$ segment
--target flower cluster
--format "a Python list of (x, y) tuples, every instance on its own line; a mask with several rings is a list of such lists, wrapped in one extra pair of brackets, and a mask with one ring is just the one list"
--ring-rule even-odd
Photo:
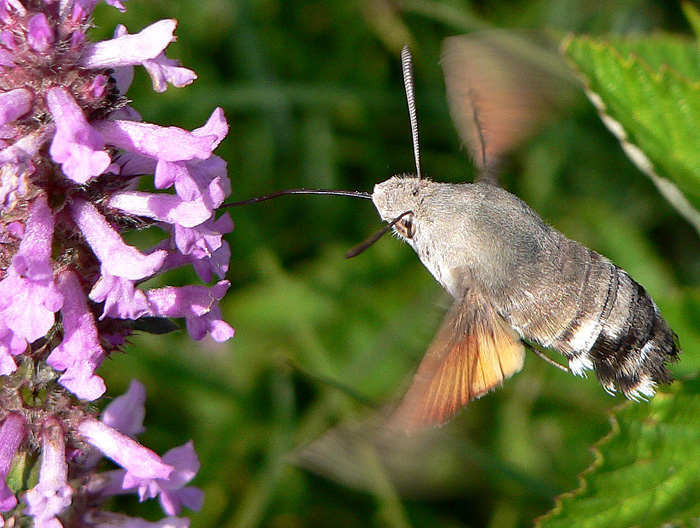
[[(191, 83), (197, 76), (165, 56), (164, 49), (174, 40), (175, 20), (161, 20), (130, 36), (120, 25), (111, 40), (91, 43), (86, 35), (97, 0), (0, 0), (0, 513), (0, 524), (16, 525), (21, 518), (32, 517), (36, 527), (84, 526), (144, 526), (143, 521), (100, 511), (100, 505), (110, 496), (133, 491), (143, 500), (158, 496), (167, 515), (178, 515), (182, 506), (198, 508), (202, 492), (186, 485), (199, 468), (191, 443), (172, 450), (161, 458), (134, 439), (142, 430), (144, 388), (135, 381), (126, 395), (113, 401), (98, 420), (93, 403), (105, 393), (105, 382), (95, 371), (104, 359), (123, 345), (135, 328), (170, 328), (169, 318), (184, 318), (189, 335), (199, 340), (208, 334), (219, 343), (232, 337), (233, 329), (222, 319), (218, 303), (230, 285), (225, 279), (231, 250), (221, 236), (234, 228), (228, 213), (216, 218), (216, 210), (231, 192), (225, 162), (212, 153), (229, 129), (219, 108), (202, 127), (191, 131), (145, 123), (124, 97), (133, 76), (133, 65), (144, 65), (156, 91)], [(189, 264), (206, 285), (146, 289), (141, 284), (159, 274)], [(127, 244), (122, 237), (126, 230), (157, 226), (165, 233), (158, 245), (144, 250)], [(97, 473), (102, 454), (123, 468)], [(188, 520), (170, 516), (157, 526), (186, 526)], [(140, 190), (144, 175), (153, 175), (154, 193)], [(105, 0), (110, 5), (124, 11), (119, 0)], [(26, 470), (36, 464), (39, 472)]]

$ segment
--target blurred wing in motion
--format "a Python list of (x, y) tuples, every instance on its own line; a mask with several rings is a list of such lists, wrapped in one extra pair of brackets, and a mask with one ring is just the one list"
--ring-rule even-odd
[(480, 294), (468, 291), (463, 298), (455, 301), (424, 357), (405, 396), (389, 420), (389, 427), (404, 431), (414, 431), (446, 422), (470, 401), (501, 385), (504, 380), (519, 371), (523, 366), (525, 349), (518, 336), (484, 299)]
[(497, 171), (503, 158), (539, 127), (574, 100), (576, 81), (558, 52), (513, 32), (503, 31), (489, 31), (469, 35), (449, 37), (443, 41), (441, 63), (444, 72), (448, 103), (451, 117), (462, 143), (467, 149), (481, 174), (479, 178), (497, 184)]

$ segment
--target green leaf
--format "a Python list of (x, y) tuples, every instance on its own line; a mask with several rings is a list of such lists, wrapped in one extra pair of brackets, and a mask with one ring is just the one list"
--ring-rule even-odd
[(562, 48), (585, 82), (589, 97), (598, 109), (605, 124), (618, 138), (627, 154), (643, 172), (650, 176), (664, 196), (700, 231), (700, 154), (700, 69), (700, 50), (696, 43), (683, 39), (659, 36), (633, 40), (600, 41), (585, 37), (569, 38)]
[(537, 528), (575, 528), (622, 527), (696, 526), (700, 517), (700, 381), (695, 379), (675, 383), (669, 390), (658, 394), (647, 403), (627, 402), (611, 413), (612, 431), (595, 446), (595, 463), (583, 474), (579, 489), (559, 497), (553, 510), (537, 522)]
[(700, 37), (700, 9), (689, 1), (687, 0), (681, 2), (681, 7), (685, 16), (694, 32), (696, 37)]

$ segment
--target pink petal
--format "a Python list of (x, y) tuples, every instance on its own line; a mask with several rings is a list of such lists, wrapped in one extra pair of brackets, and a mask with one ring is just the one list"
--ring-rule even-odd
[(18, 251), (13, 260), (12, 265), (19, 275), (36, 279), (46, 279), (51, 277), (52, 271), (50, 261), (54, 228), (54, 220), (53, 213), (49, 207), (45, 195), (38, 195), (30, 207), (26, 229)]
[(25, 235), (4, 279), (0, 283), (0, 326), (10, 329), (17, 336), (32, 342), (46, 335), (55, 322), (54, 313), (60, 309), (63, 303), (63, 297), (53, 282), (53, 272), (50, 261), (54, 223), (53, 214), (47, 204), (45, 197), (41, 195), (36, 197), (30, 209)]
[(211, 210), (201, 201), (186, 202), (176, 195), (166, 194), (155, 194), (137, 191), (115, 193), (109, 201), (110, 206), (138, 216), (143, 216), (171, 224), (178, 224), (187, 227), (194, 227), (208, 220), (212, 214)]
[(20, 88), (0, 93), (0, 126), (10, 122), (24, 115), (30, 111), (32, 107), (33, 97), (32, 93), (26, 89)]
[(143, 424), (145, 413), (145, 408), (146, 390), (144, 385), (135, 379), (131, 381), (129, 388), (126, 393), (116, 398), (106, 406), (102, 414), (101, 421), (106, 425), (125, 435), (134, 438), (145, 431)]
[(183, 87), (192, 83), (198, 77), (193, 71), (180, 66), (178, 61), (174, 59), (168, 59), (163, 52), (154, 59), (144, 61), (143, 65), (151, 77), (153, 84), (154, 91), (161, 93), (167, 89), (167, 82), (177, 87)]
[(159, 269), (167, 255), (165, 251), (158, 251), (145, 255), (132, 246), (126, 245), (119, 234), (106, 220), (93, 205), (85, 201), (76, 199), (71, 206), (71, 214), (80, 228), (88, 243), (106, 271), (112, 275), (132, 280), (138, 280), (152, 275)]
[(212, 147), (214, 150), (224, 138), (228, 132), (229, 128), (225, 118), (223, 108), (217, 107), (212, 113), (205, 125), (192, 131), (193, 134), (199, 136), (208, 136), (213, 135), (217, 138)]
[[(80, 16), (81, 20), (85, 18), (90, 15), (93, 11), (96, 5), (103, 0), (75, 0), (76, 7), (80, 6), (82, 13)], [(116, 8), (123, 12), (125, 11), (125, 7), (120, 1), (116, 0), (105, 0), (106, 4)]]
[(157, 159), (162, 159), (168, 161), (181, 161), (190, 160), (194, 158), (205, 159), (211, 156), (215, 136), (199, 137), (188, 131), (175, 127), (162, 127), (148, 123), (138, 123), (130, 121), (103, 121), (94, 125), (103, 134), (108, 143), (119, 148)]
[(157, 188), (166, 188), (174, 185), (177, 195), (186, 201), (202, 201), (211, 212), (220, 206), (230, 191), (226, 171), (226, 164), (217, 156), (212, 156), (205, 160), (197, 160), (173, 162), (159, 160), (155, 172), (155, 184)]
[(65, 371), (59, 379), (59, 383), (82, 399), (94, 400), (103, 395), (106, 389), (104, 381), (94, 373), (104, 359), (104, 352), (100, 344), (94, 318), (77, 276), (73, 271), (66, 269), (58, 275), (58, 286), (65, 299), (64, 306), (61, 312), (63, 320), (64, 332), (63, 341), (51, 352), (46, 362), (58, 371)]
[(11, 413), (6, 416), (0, 427), (0, 511), (8, 511), (15, 507), (17, 503), (17, 499), (5, 482), (11, 467), (12, 460), (26, 434), (25, 423), (23, 418), (16, 414)]
[(89, 418), (78, 425), (78, 432), (91, 444), (96, 447), (106, 456), (131, 473), (140, 478), (152, 479), (157, 478), (167, 479), (174, 469), (171, 465), (165, 464), (157, 454), (141, 445), (129, 437), (118, 432), (97, 420)]
[(187, 329), (191, 337), (196, 340), (202, 339), (208, 332), (216, 342), (223, 342), (233, 337), (234, 331), (222, 318), (218, 303), (231, 284), (227, 281), (221, 281), (212, 287), (199, 286), (167, 287), (149, 290), (146, 294), (153, 308), (153, 315), (164, 317), (185, 317)]
[(81, 184), (86, 182), (91, 178), (102, 174), (111, 163), (110, 155), (103, 150), (105, 143), (102, 135), (93, 128), (87, 121), (81, 109), (69, 93), (61, 87), (50, 88), (45, 99), (56, 124), (56, 132), (50, 148), (50, 153), (53, 160), (61, 164), (65, 175), (76, 182)]
[(34, 516), (34, 527), (62, 526), (56, 517), (61, 514), (70, 506), (73, 492), (71, 487), (67, 483), (67, 467), (64, 437), (64, 432), (59, 422), (54, 418), (49, 418), (42, 427), (42, 458), (38, 484), (33, 488), (27, 491), (23, 499), (28, 505), (23, 513)]
[(81, 66), (92, 69), (121, 67), (141, 64), (143, 61), (156, 58), (174, 39), (173, 33), (177, 25), (176, 20), (167, 19), (156, 22), (145, 28), (139, 33), (132, 35), (125, 35), (106, 41), (97, 42), (86, 47), (80, 62)]
[(17, 367), (12, 355), (7, 348), (0, 344), (0, 376), (8, 375), (15, 371)]
[(28, 30), (27, 41), (31, 48), (38, 52), (42, 53), (50, 48), (54, 41), (54, 31), (50, 26), (47, 18), (44, 13), (39, 13), (31, 18), (28, 23)]
[(101, 320), (107, 317), (118, 319), (126, 319), (135, 320), (149, 312), (149, 305), (144, 292), (135, 287), (134, 281), (120, 277), (113, 276), (103, 271), (102, 276), (95, 285), (89, 295), (89, 298), (94, 301), (100, 303), (104, 302), (103, 312), (99, 319)]
[(28, 344), (26, 340), (13, 332), (7, 328), (0, 325), (0, 376), (10, 374), (15, 371), (17, 366), (13, 357), (25, 352)]

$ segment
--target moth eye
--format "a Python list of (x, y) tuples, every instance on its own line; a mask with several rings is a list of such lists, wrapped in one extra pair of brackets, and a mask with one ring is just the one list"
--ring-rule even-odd
[(416, 195), (417, 197), (419, 193), (419, 189), (417, 187), (412, 190), (412, 194), (415, 198)]
[(411, 239), (415, 234), (416, 229), (413, 223), (413, 215), (409, 214), (396, 223), (395, 227), (398, 233), (407, 239)]

